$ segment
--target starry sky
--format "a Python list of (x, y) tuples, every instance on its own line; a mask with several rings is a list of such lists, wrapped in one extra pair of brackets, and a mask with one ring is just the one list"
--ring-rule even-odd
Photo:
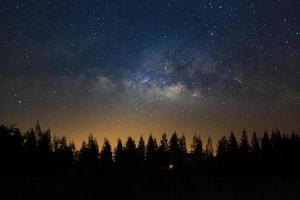
[(54, 0), (50, 1), (28, 0), (1, 0), (0, 5), (0, 122), (6, 124), (15, 123), (24, 130), (33, 126), (38, 119), (44, 128), (50, 127), (53, 134), (65, 135), (79, 145), (92, 132), (100, 141), (104, 136), (114, 141), (119, 137), (123, 139), (130, 135), (134, 137), (151, 133), (158, 137), (165, 131), (170, 134), (176, 131), (185, 134), (188, 139), (195, 133), (200, 134), (204, 139), (210, 136), (214, 139), (232, 130), (237, 132), (245, 128), (260, 131), (277, 127), (285, 131), (300, 130), (300, 3), (296, 0), (200, 0), (161, 0), (157, 1), (127, 0)]

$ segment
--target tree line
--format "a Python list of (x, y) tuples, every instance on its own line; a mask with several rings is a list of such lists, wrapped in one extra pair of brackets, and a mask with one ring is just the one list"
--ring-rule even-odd
[(294, 132), (290, 134), (282, 134), (279, 129), (275, 129), (269, 134), (266, 130), (260, 138), (254, 131), (249, 137), (246, 130), (243, 130), (239, 140), (232, 131), (229, 136), (222, 136), (216, 143), (215, 147), (210, 136), (205, 144), (198, 134), (193, 136), (190, 152), (188, 149), (186, 140), (184, 135), (178, 135), (175, 131), (169, 139), (165, 132), (159, 140), (151, 135), (145, 140), (142, 136), (136, 142), (130, 135), (124, 143), (119, 138), (115, 148), (112, 147), (108, 139), (104, 139), (103, 146), (99, 147), (97, 140), (91, 135), (82, 144), (80, 149), (76, 151), (74, 143), (68, 143), (66, 137), (51, 137), (50, 129), (43, 132), (38, 121), (35, 127), (24, 133), (14, 126), (0, 125), (0, 161), (1, 159), (0, 172), (0, 176), (26, 176), (30, 177), (59, 176), (67, 176), (78, 174), (85, 176), (91, 174), (96, 175), (98, 174), (104, 177), (114, 172), (114, 174), (121, 173), (143, 174), (164, 173), (174, 174), (191, 173), (198, 176), (293, 176), (299, 175), (300, 143), (300, 136)]

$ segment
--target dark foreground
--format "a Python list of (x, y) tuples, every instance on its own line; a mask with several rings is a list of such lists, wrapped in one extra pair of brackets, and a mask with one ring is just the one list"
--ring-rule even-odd
[(63, 199), (92, 199), (90, 200), (99, 199), (213, 199), (262, 199), (267, 200), (296, 199), (300, 199), (300, 178), (235, 178), (231, 179), (225, 178), (216, 178), (190, 179), (176, 177), (160, 178), (147, 177), (143, 179), (135, 179), (129, 181), (125, 179), (117, 181), (112, 179), (101, 179), (71, 178), (19, 179), (9, 179), (5, 178), (1, 179), (1, 199), (38, 199), (42, 200)]
[(246, 129), (237, 140), (233, 132), (228, 137), (224, 136), (218, 140), (215, 152), (212, 140), (208, 138), (205, 148), (203, 148), (201, 138), (195, 134), (191, 148), (188, 152), (184, 135), (178, 136), (175, 131), (169, 139), (165, 133), (158, 143), (151, 134), (146, 143), (142, 136), (137, 143), (129, 136), (124, 144), (119, 139), (114, 151), (108, 140), (104, 140), (101, 150), (92, 134), (77, 152), (73, 143), (68, 143), (66, 138), (51, 137), (50, 130), (42, 131), (38, 122), (36, 128), (24, 133), (13, 126), (0, 126), (0, 200), (12, 199), (51, 200), (56, 199), (71, 200), (82, 199), (181, 199), (230, 199), (248, 199), (279, 200), (300, 199), (300, 135), (294, 132), (288, 135), (282, 133), (277, 129), (270, 134), (265, 132), (262, 137), (257, 137), (254, 131), (249, 144)]

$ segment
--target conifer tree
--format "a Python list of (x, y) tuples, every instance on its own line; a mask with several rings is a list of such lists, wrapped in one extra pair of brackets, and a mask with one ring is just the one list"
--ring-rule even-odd
[(166, 168), (169, 164), (170, 160), (169, 159), (169, 146), (167, 137), (166, 133), (163, 133), (162, 137), (160, 141), (159, 150), (158, 148), (159, 152), (158, 151), (159, 155), (159, 164), (162, 165), (163, 168)]
[(145, 161), (145, 152), (146, 148), (145, 146), (145, 142), (142, 136), (140, 136), (137, 148), (137, 154), (139, 162), (142, 163)]
[(146, 150), (146, 160), (151, 163), (155, 162), (157, 160), (156, 155), (157, 157), (157, 151), (158, 147), (157, 145), (156, 138), (155, 140), (151, 134), (150, 135), (147, 143)]
[(123, 156), (124, 152), (123, 145), (121, 139), (119, 138), (117, 142), (117, 145), (114, 152), (114, 159), (117, 164), (121, 165), (122, 163), (122, 159), (124, 155)]
[(251, 146), (250, 151), (253, 156), (258, 156), (259, 152), (260, 152), (260, 148), (259, 143), (256, 132), (254, 130), (251, 141)]
[(193, 137), (192, 143), (191, 147), (192, 159), (198, 161), (202, 159), (203, 153), (203, 144), (201, 139), (200, 136), (199, 136), (195, 134)]
[(244, 157), (248, 155), (249, 151), (249, 145), (248, 138), (247, 134), (246, 129), (244, 129), (241, 137), (240, 150), (241, 156)]
[(218, 161), (222, 164), (226, 161), (228, 150), (228, 142), (227, 137), (223, 136), (222, 135), (221, 139), (219, 139), (217, 147), (217, 157)]
[(111, 165), (112, 161), (112, 151), (111, 146), (108, 139), (105, 138), (104, 141), (103, 146), (101, 150), (100, 155), (101, 162), (105, 165)]
[(205, 151), (206, 159), (211, 160), (213, 159), (214, 155), (214, 150), (211, 137), (209, 135), (207, 142), (206, 148)]

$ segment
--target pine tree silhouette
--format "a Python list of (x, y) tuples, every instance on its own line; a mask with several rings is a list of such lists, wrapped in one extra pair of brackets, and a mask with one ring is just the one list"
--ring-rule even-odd
[(161, 137), (159, 148), (158, 146), (159, 152), (159, 163), (161, 166), (161, 167), (165, 169), (169, 167), (170, 160), (169, 155), (169, 146), (167, 137), (166, 133), (163, 133), (162, 138)]
[(105, 138), (104, 141), (103, 146), (100, 153), (100, 157), (102, 165), (106, 168), (112, 167), (112, 161), (113, 163), (112, 156), (112, 151), (111, 146), (108, 139)]
[(156, 165), (157, 159), (157, 152), (158, 148), (157, 144), (156, 139), (155, 140), (151, 134), (150, 135), (147, 143), (146, 150), (146, 159), (150, 166), (151, 167), (156, 167), (157, 163)]
[(199, 136), (195, 134), (193, 137), (191, 148), (191, 156), (192, 164), (196, 166), (194, 167), (198, 167), (201, 166), (201, 162), (203, 161), (203, 144), (201, 139), (200, 136)]
[(260, 152), (260, 148), (258, 139), (255, 131), (254, 130), (251, 141), (251, 146), (250, 151), (252, 155), (252, 156), (256, 157), (258, 156)]
[(187, 160), (187, 149), (186, 140), (184, 135), (182, 135), (179, 139), (178, 145), (179, 147), (179, 163), (182, 168)]
[(142, 136), (140, 136), (137, 148), (137, 154), (138, 158), (139, 166), (142, 166), (145, 160), (145, 153), (146, 149), (145, 142)]
[(94, 171), (95, 171), (99, 164), (99, 160), (100, 156), (98, 144), (96, 140), (91, 133), (88, 138), (88, 142), (83, 142), (82, 146), (79, 153), (79, 161), (85, 170), (85, 173), (90, 173)]
[(125, 155), (124, 153), (125, 165), (130, 169), (131, 169), (135, 168), (138, 163), (137, 159), (137, 153), (136, 146), (135, 142), (132, 137), (128, 137), (126, 143), (124, 151)]
[(170, 139), (170, 145), (169, 143), (170, 149), (170, 157), (171, 165), (176, 169), (178, 167), (180, 159), (180, 149), (179, 144), (178, 137), (176, 132), (174, 132)]
[(206, 145), (205, 154), (206, 160), (210, 161), (213, 160), (214, 156), (214, 150), (211, 137), (208, 137), (207, 143)]
[(228, 141), (226, 136), (223, 136), (219, 139), (218, 143), (217, 148), (217, 154), (216, 156), (218, 161), (221, 166), (221, 167), (225, 167), (223, 166), (227, 163), (225, 163), (227, 159), (228, 149), (228, 147), (229, 149), (228, 144), (229, 146)]
[(243, 157), (247, 157), (249, 152), (249, 145), (250, 147), (248, 140), (248, 136), (246, 130), (244, 129), (241, 137), (240, 150), (240, 151), (242, 155), (241, 156)]
[(263, 155), (263, 156), (268, 157), (269, 157), (272, 149), (272, 145), (267, 131), (265, 131), (261, 141), (261, 148)]
[(300, 154), (300, 136), (294, 132), (289, 135), (283, 134), (277, 129), (273, 129), (270, 137), (266, 130), (260, 140), (254, 131), (249, 145), (247, 131), (243, 130), (240, 141), (238, 141), (232, 131), (228, 137), (223, 136), (218, 140), (216, 155), (214, 153), (213, 142), (209, 136), (205, 150), (203, 150), (201, 137), (194, 135), (190, 151), (188, 151), (184, 135), (178, 137), (175, 131), (168, 142), (167, 134), (162, 135), (159, 145), (154, 137), (150, 134), (147, 144), (141, 136), (137, 145), (132, 137), (128, 137), (124, 146), (119, 138), (113, 155), (109, 141), (105, 138), (100, 153), (97, 141), (91, 134), (86, 142), (83, 142), (80, 150), (76, 152), (74, 143), (68, 143), (66, 137), (58, 137), (54, 136), (52, 141), (50, 130), (43, 131), (38, 121), (36, 127), (24, 133), (14, 126), (0, 126), (0, 177), (12, 177), (16, 178), (23, 177), (34, 177), (39, 178), (54, 177), (74, 178), (78, 176), (79, 180), (84, 179), (87, 184), (96, 184), (117, 181), (116, 189), (125, 192), (123, 180), (133, 187), (139, 188), (142, 181), (147, 182), (148, 186), (158, 184), (180, 184), (192, 177), (200, 181), (202, 176), (218, 177), (225, 176), (229, 179), (237, 177), (255, 177), (259, 180), (266, 177), (300, 177), (299, 169), (300, 165), (298, 158)]
[(123, 159), (124, 153), (123, 145), (121, 139), (118, 139), (116, 149), (115, 147), (114, 154), (114, 159), (116, 163), (119, 167), (122, 167), (123, 163)]

